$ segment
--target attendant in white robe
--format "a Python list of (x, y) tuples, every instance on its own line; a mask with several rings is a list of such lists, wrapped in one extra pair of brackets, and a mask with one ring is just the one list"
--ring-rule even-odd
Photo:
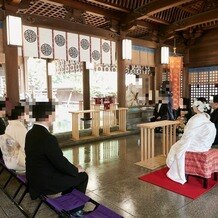
[(8, 125), (5, 130), (5, 134), (1, 136), (0, 137), (0, 146), (5, 164), (9, 169), (12, 169), (18, 171), (25, 171), (25, 153), (24, 149), (25, 143), (25, 139), (27, 131), (23, 123), (24, 115), (24, 107), (20, 106), (16, 106), (12, 111), (12, 113), (11, 120), (8, 121)]
[(210, 116), (204, 112), (207, 108), (206, 104), (200, 101), (195, 101), (193, 105), (193, 109), (196, 114), (190, 118), (186, 126), (185, 125), (184, 133), (179, 141), (176, 142), (171, 148), (169, 153), (167, 157), (166, 163), (170, 170), (167, 172), (167, 176), (174, 181), (183, 184), (186, 182), (185, 171), (185, 151), (198, 152), (204, 152), (208, 151), (211, 147), (215, 137), (216, 133), (216, 129), (214, 124), (210, 120)]

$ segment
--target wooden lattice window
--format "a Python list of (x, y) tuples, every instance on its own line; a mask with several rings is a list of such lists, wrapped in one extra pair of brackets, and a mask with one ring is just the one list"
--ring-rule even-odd
[(201, 97), (205, 97), (209, 103), (210, 97), (210, 96), (217, 95), (218, 93), (218, 88), (214, 85), (218, 83), (218, 66), (212, 66), (214, 67), (195, 68), (189, 69), (189, 78), (190, 92), (191, 102), (193, 102), (195, 98)]

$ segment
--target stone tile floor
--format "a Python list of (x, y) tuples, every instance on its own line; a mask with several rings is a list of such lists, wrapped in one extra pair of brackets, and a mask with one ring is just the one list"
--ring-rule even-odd
[[(87, 193), (90, 197), (110, 208), (121, 215), (126, 218), (136, 217), (137, 218), (143, 218), (152, 217), (150, 218), (168, 217), (172, 218), (179, 217), (218, 218), (218, 185), (206, 194), (195, 200), (193, 200), (148, 183), (140, 181), (138, 177), (152, 171), (134, 164), (140, 160), (140, 135), (131, 135), (125, 137), (98, 142), (94, 142), (78, 146), (74, 146), (71, 148), (63, 149), (64, 154), (72, 163), (82, 165), (86, 170), (89, 175), (89, 181)], [(0, 218), (6, 217), (15, 218), (25, 217), (1, 190), (0, 192)], [(44, 204), (38, 213), (36, 217), (43, 218), (58, 216)], [(33, 211), (38, 201), (32, 201), (27, 194), (21, 205), (29, 212)], [(157, 153), (161, 153), (160, 144), (160, 136), (156, 135), (155, 144)], [(8, 192), (12, 192), (15, 185), (13, 181), (8, 188)], [(3, 177), (0, 175), (0, 185)]]

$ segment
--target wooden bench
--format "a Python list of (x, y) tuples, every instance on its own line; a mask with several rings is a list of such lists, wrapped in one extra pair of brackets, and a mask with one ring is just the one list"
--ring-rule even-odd
[(203, 187), (206, 188), (207, 188), (208, 184), (208, 178), (211, 178), (211, 176), (214, 172), (214, 179), (217, 180), (218, 175), (218, 149), (210, 149), (209, 151), (205, 152), (186, 152), (185, 159), (185, 170), (187, 181), (188, 181), (189, 174), (190, 175), (201, 177), (203, 180)]

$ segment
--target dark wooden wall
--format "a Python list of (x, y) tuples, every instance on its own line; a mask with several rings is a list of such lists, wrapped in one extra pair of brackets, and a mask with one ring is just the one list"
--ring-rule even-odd
[(193, 67), (206, 66), (218, 65), (218, 28), (216, 28), (204, 34), (203, 36), (196, 40), (196, 41), (194, 45), (190, 47), (189, 54), (189, 67)]

